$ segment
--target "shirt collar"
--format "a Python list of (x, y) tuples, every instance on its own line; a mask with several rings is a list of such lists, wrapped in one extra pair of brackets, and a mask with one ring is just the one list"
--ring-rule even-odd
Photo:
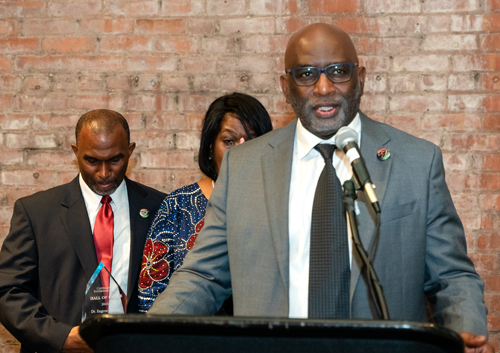
[[(85, 182), (79, 173), (79, 182), (82, 193), (85, 201), (88, 207), (95, 211), (99, 209), (102, 196), (95, 193), (91, 190)], [(123, 180), (119, 186), (110, 196), (114, 205), (113, 209), (116, 211), (120, 209), (124, 205), (128, 202), (128, 195), (126, 186), (126, 182)]]
[[(296, 131), (297, 151), (297, 157), (301, 159), (307, 156), (316, 145), (320, 143), (326, 143), (335, 144), (335, 135), (330, 138), (331, 139), (325, 140), (320, 138), (308, 131), (302, 124), (300, 119), (298, 119)], [(361, 126), (361, 121), (359, 117), (359, 111), (355, 117), (348, 126), (357, 132), (358, 136), (358, 146), (360, 146)]]

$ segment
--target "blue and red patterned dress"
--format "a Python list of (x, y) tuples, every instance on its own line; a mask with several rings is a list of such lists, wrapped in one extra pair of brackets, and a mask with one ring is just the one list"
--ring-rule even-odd
[(157, 296), (168, 286), (170, 277), (182, 264), (187, 253), (193, 246), (197, 236), (204, 224), (204, 218), (207, 205), (207, 200), (196, 182), (175, 190), (164, 199), (154, 219), (148, 234), (144, 250), (139, 281), (138, 301), (139, 311), (144, 313), (149, 310)]

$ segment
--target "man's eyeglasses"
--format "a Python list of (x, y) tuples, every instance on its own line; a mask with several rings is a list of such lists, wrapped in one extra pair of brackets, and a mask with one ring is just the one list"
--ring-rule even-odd
[(297, 85), (302, 86), (306, 86), (313, 85), (317, 83), (322, 73), (325, 73), (326, 77), (333, 83), (341, 83), (349, 81), (351, 79), (354, 66), (358, 66), (358, 63), (338, 63), (327, 66), (323, 69), (318, 68), (310, 66), (302, 67), (291, 69), (284, 71), (287, 73), (291, 73)]

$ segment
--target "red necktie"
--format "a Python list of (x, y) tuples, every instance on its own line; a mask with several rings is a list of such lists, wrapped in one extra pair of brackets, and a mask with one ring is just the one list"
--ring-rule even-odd
[[(98, 263), (102, 262), (111, 274), (112, 266), (112, 261), (114, 237), (113, 231), (114, 225), (114, 216), (110, 202), (112, 201), (110, 195), (104, 195), (101, 200), (102, 205), (98, 212), (94, 226), (94, 241)], [(110, 282), (109, 274), (104, 271), (101, 274), (102, 287), (109, 288)]]

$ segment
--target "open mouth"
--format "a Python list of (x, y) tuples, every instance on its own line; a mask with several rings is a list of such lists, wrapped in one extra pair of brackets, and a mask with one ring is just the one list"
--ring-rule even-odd
[(327, 117), (335, 115), (337, 113), (339, 106), (340, 105), (332, 104), (330, 105), (320, 105), (314, 106), (314, 109), (316, 113), (320, 116)]

